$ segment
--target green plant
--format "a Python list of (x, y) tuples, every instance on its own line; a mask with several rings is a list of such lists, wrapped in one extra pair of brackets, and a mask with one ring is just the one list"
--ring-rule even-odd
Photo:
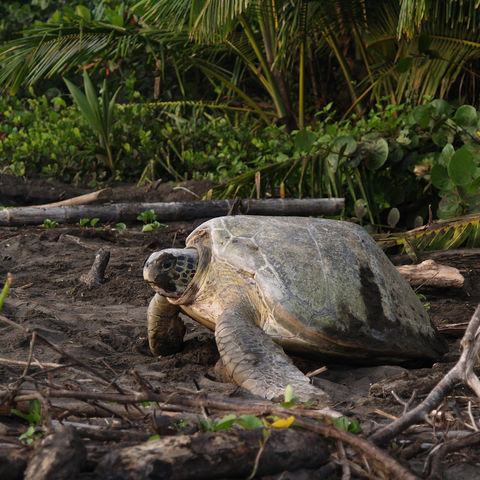
[(118, 231), (119, 230), (123, 231), (127, 229), (127, 227), (125, 223), (121, 222), (120, 222), (115, 225), (115, 227)]
[(81, 92), (77, 86), (67, 79), (64, 80), (78, 108), (90, 125), (93, 130), (98, 134), (101, 147), (104, 149), (106, 156), (106, 163), (113, 174), (115, 168), (111, 145), (112, 125), (116, 99), (120, 89), (118, 89), (110, 99), (106, 80), (104, 80), (101, 92), (101, 101), (99, 102), (97, 95), (86, 69), (83, 72), (84, 89), (85, 93)]
[(99, 222), (99, 218), (96, 218), (96, 217), (92, 219), (87, 218), (83, 218), (79, 220), (79, 225), (82, 227), (89, 227), (87, 226), (94, 227)]
[(161, 223), (157, 221), (153, 221), (152, 223), (148, 223), (142, 226), (142, 232), (151, 232), (155, 230), (160, 230), (167, 229), (168, 225)]
[(29, 403), (29, 410), (27, 414), (24, 413), (16, 409), (11, 409), (11, 413), (25, 420), (30, 424), (26, 432), (25, 432), (19, 436), (19, 441), (24, 441), (27, 445), (31, 445), (39, 437), (43, 436), (43, 432), (38, 432), (36, 427), (40, 426), (43, 421), (41, 403), (37, 400), (31, 400)]
[(340, 418), (336, 418), (332, 419), (332, 423), (338, 428), (344, 430), (349, 433), (356, 434), (360, 432), (361, 430), (359, 422), (357, 419), (351, 420), (349, 418), (345, 417), (338, 417)]
[(43, 225), (45, 228), (50, 229), (54, 229), (58, 226), (59, 222), (57, 221), (51, 220), (47, 218), (47, 219), (44, 220)]
[(146, 210), (142, 212), (137, 216), (137, 220), (139, 220), (146, 224), (152, 223), (153, 222), (157, 220), (157, 216), (152, 208), (151, 210)]

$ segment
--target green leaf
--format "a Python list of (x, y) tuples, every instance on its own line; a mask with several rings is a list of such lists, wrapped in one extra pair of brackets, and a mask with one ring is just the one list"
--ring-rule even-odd
[(336, 138), (333, 147), (333, 151), (341, 155), (348, 155), (348, 156), (352, 154), (356, 151), (357, 147), (357, 142), (352, 136), (348, 135), (344, 135)]
[(459, 216), (462, 212), (461, 200), (458, 194), (453, 193), (449, 193), (443, 197), (440, 201), (438, 206), (437, 213), (438, 218), (443, 219)]
[(429, 105), (418, 105), (413, 111), (413, 117), (418, 124), (423, 128), (427, 128), (432, 118), (432, 107)]
[(453, 120), (460, 126), (464, 127), (477, 126), (477, 110), (473, 106), (469, 105), (463, 105), (458, 108), (454, 115)]
[(238, 417), (237, 423), (241, 425), (243, 427), (247, 429), (256, 428), (262, 428), (263, 424), (261, 420), (257, 417), (252, 415), (242, 415)]
[(443, 126), (437, 130), (432, 134), (432, 140), (437, 146), (442, 147), (453, 142), (454, 138), (454, 134), (451, 129), (447, 126)]
[(284, 396), (284, 402), (291, 402), (293, 398), (293, 389), (291, 385), (289, 383), (285, 389)]
[(305, 129), (302, 129), (296, 134), (295, 139), (295, 147), (297, 150), (309, 153), (311, 150), (316, 138), (314, 133)]
[(77, 5), (75, 9), (75, 13), (84, 20), (91, 21), (91, 13), (89, 9), (82, 5)]
[(148, 442), (158, 440), (161, 438), (159, 434), (157, 434), (150, 436), (147, 440)]
[(453, 110), (453, 107), (446, 101), (442, 99), (436, 99), (431, 102), (431, 104), (434, 108), (436, 112), (437, 113), (441, 115), (450, 116)]
[(449, 186), (453, 186), (449, 177), (447, 169), (441, 165), (437, 164), (432, 167), (431, 174), (431, 181), (434, 186), (439, 189), (442, 190), (449, 188)]
[(379, 138), (376, 142), (372, 149), (370, 157), (367, 162), (367, 167), (371, 170), (376, 170), (383, 166), (386, 161), (388, 157), (389, 151), (389, 147), (387, 141), (383, 138)]
[(475, 163), (469, 150), (464, 146), (455, 152), (448, 165), (448, 174), (455, 185), (466, 185), (471, 182), (476, 169)]
[(455, 152), (455, 150), (452, 144), (448, 142), (443, 148), (439, 158), (439, 163), (446, 168), (449, 163)]
[(230, 414), (225, 416), (216, 423), (214, 427), (214, 430), (226, 430), (230, 429), (233, 424), (237, 421), (237, 416), (234, 414)]

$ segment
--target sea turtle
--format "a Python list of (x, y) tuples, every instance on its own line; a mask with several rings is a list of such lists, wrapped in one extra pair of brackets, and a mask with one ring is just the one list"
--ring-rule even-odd
[(270, 399), (280, 397), (289, 383), (300, 399), (327, 399), (292, 362), (283, 351), (317, 357), (323, 361), (363, 363), (400, 363), (410, 360), (436, 360), (446, 351), (445, 343), (429, 320), (426, 310), (408, 284), (365, 230), (356, 224), (334, 220), (293, 217), (228, 216), (209, 220), (198, 227), (188, 236), (185, 249), (170, 248), (153, 253), (144, 264), (144, 278), (156, 292), (148, 308), (148, 335), (151, 351), (156, 355), (165, 355), (181, 350), (185, 328), (177, 313), (181, 310), (213, 331), (223, 364), (234, 381), (254, 394)]

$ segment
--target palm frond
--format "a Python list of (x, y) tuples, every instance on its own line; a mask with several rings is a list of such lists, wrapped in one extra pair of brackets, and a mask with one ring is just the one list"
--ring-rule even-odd
[(397, 247), (400, 247), (402, 253), (405, 252), (409, 253), (413, 251), (444, 250), (463, 247), (471, 248), (480, 247), (480, 214), (477, 213), (445, 220), (440, 220), (435, 222), (428, 226), (421, 227), (404, 233), (394, 234), (379, 234), (374, 236), (378, 244), (385, 250)]

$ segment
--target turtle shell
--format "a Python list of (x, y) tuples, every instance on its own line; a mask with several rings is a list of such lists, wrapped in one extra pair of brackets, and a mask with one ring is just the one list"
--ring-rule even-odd
[[(210, 250), (210, 262), (226, 264), (238, 274), (238, 283), (242, 286), (241, 277), (247, 277), (255, 283), (258, 306), (263, 312), (259, 326), (289, 351), (338, 359), (355, 359), (371, 361), (401, 361), (418, 358), (435, 359), (445, 352), (445, 343), (430, 321), (426, 310), (409, 285), (366, 231), (361, 227), (350, 222), (297, 217), (227, 216), (213, 219), (199, 226), (187, 239), (187, 247), (201, 246)], [(238, 294), (241, 302), (241, 292), (232, 288), (232, 295)]]

